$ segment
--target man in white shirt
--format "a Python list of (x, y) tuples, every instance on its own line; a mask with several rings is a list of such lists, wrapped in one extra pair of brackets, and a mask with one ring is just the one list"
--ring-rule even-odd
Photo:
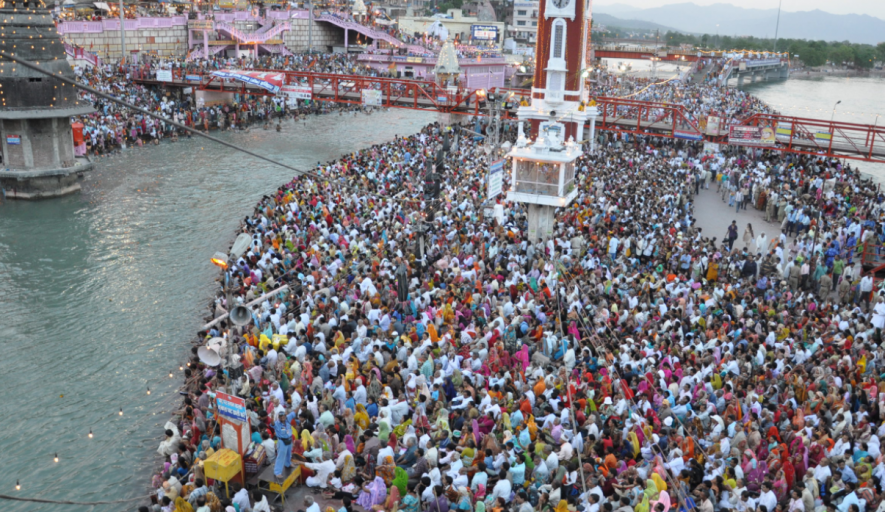
[(304, 499), (305, 512), (321, 512), (319, 505), (315, 503), (312, 496), (306, 496)]
[(762, 491), (760, 495), (758, 501), (758, 505), (766, 507), (766, 512), (774, 512), (778, 501), (776, 496), (772, 490), (770, 483), (766, 482), (762, 484)]

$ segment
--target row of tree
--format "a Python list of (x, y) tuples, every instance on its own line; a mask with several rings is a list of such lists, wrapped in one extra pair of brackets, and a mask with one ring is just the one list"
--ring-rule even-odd
[(723, 36), (706, 34), (699, 36), (672, 31), (669, 31), (660, 38), (669, 46), (678, 46), (682, 44), (690, 44), (698, 48), (734, 50), (771, 51), (788, 51), (794, 58), (798, 58), (804, 65), (811, 67), (821, 66), (829, 62), (839, 65), (844, 64), (869, 70), (878, 62), (885, 62), (885, 43), (880, 43), (876, 46), (843, 42), (812, 41), (796, 39), (770, 39), (764, 38)]
[(789, 52), (792, 57), (802, 62), (805, 66), (812, 67), (822, 66), (829, 62), (838, 65), (843, 64), (858, 68), (869, 69), (885, 61), (885, 43), (880, 43), (876, 46), (843, 42), (812, 41), (797, 39), (774, 39), (750, 37), (736, 37), (714, 34), (693, 35), (675, 31), (661, 33), (651, 30), (624, 29), (617, 27), (608, 27), (600, 35), (604, 38), (638, 37), (652, 41), (656, 40), (671, 47), (677, 47), (684, 44), (707, 50), (736, 50)]

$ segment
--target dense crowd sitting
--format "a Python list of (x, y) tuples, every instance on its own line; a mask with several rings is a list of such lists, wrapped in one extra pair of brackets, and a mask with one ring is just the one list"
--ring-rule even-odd
[[(237, 488), (230, 501), (207, 480), (201, 463), (221, 447), (213, 396), (221, 391), (245, 398), (252, 435), (248, 456), (265, 455), (280, 480), (294, 463), (302, 466), (303, 484), (322, 491), (303, 502), (306, 511), (330, 510), (613, 512), (726, 511), (749, 512), (872, 512), (880, 509), (885, 472), (880, 438), (885, 434), (885, 353), (880, 332), (885, 323), (885, 300), (862, 271), (858, 253), (864, 241), (882, 240), (882, 195), (855, 170), (832, 159), (730, 149), (707, 155), (699, 143), (601, 134), (576, 163), (577, 198), (558, 212), (553, 236), (539, 241), (526, 240), (526, 206), (495, 198), (504, 208), (503, 220), (486, 216), (485, 152), (476, 137), (460, 137), (445, 160), (440, 200), (422, 198), (419, 185), (443, 141), (444, 128), (434, 123), (418, 133), (354, 152), (320, 166), (265, 195), (239, 230), (253, 240), (245, 253), (230, 260), (209, 317), (220, 321), (200, 332), (196, 344), (224, 335), (231, 345), (221, 352), (245, 370), (241, 378), (204, 364), (192, 349), (182, 411), (168, 422), (159, 451), (165, 462), (154, 478), (155, 508), (165, 512), (270, 511), (266, 495)], [(696, 227), (695, 197), (714, 188), (730, 206), (763, 209), (770, 224), (761, 227), (726, 225), (722, 240)], [(234, 327), (221, 317), (235, 304), (248, 304), (254, 319), (244, 327)], [(416, 257), (422, 219), (428, 224), (426, 257)]]

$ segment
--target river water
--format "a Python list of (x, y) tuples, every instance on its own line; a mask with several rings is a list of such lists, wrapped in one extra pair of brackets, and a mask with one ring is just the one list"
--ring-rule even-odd
[[(119, 156), (98, 160), (97, 169), (84, 179), (84, 193), (54, 200), (0, 203), (0, 418), (1, 462), (0, 493), (14, 493), (15, 482), (20, 479), (22, 496), (89, 502), (145, 496), (157, 458), (155, 451), (170, 409), (180, 404), (177, 389), (183, 378), (179, 369), (215, 289), (216, 270), (208, 261), (215, 250), (227, 250), (240, 220), (249, 214), (260, 197), (288, 181), (294, 172), (197, 138), (176, 143), (127, 151)], [(301, 169), (400, 135), (410, 134), (436, 119), (434, 114), (396, 109), (369, 116), (323, 116), (299, 123), (285, 122), (281, 132), (258, 130), (220, 135), (227, 140)], [(58, 511), (61, 507), (6, 502), (3, 510), (38, 512)], [(134, 510), (135, 504), (63, 508), (70, 512)]]
[[(885, 121), (885, 79), (878, 77), (851, 78), (847, 77), (822, 77), (810, 79), (792, 79), (784, 81), (761, 82), (746, 86), (744, 89), (761, 99), (784, 115), (827, 120), (831, 118), (844, 122), (870, 125), (875, 123), (881, 126)], [(878, 182), (885, 182), (885, 165), (850, 160), (851, 165)], [(834, 105), (841, 100), (841, 104), (837, 104), (834, 112)]]
[[(178, 369), (214, 291), (217, 272), (207, 261), (214, 251), (227, 249), (240, 219), (249, 214), (259, 197), (289, 180), (292, 172), (201, 139), (129, 151), (97, 162), (97, 170), (86, 176), (83, 193), (54, 201), (0, 203), (0, 382), (2, 469), (0, 493), (14, 492), (15, 480), (21, 480), (21, 495), (88, 502), (136, 497), (147, 493), (148, 477), (157, 460), (155, 450), (170, 409), (178, 404), (177, 390), (182, 374)], [(280, 133), (259, 130), (221, 134), (223, 138), (300, 168), (414, 131), (435, 119), (434, 114), (397, 110), (367, 116), (325, 116), (295, 125), (289, 121)], [(876, 113), (885, 113), (885, 80), (826, 78), (757, 84), (748, 89), (784, 113), (804, 117), (828, 118), (835, 100), (841, 99), (836, 119), (871, 124)], [(5, 510), (34, 512), (57, 511), (59, 507), (7, 503)], [(94, 507), (64, 507), (72, 512), (133, 510), (135, 506), (105, 505)], [(860, 162), (861, 169), (885, 181), (885, 171)]]

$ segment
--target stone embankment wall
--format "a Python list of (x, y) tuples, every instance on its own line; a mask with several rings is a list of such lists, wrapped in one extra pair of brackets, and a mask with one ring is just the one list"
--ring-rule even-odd
[[(127, 52), (138, 50), (145, 53), (154, 52), (161, 56), (171, 56), (182, 57), (186, 55), (187, 49), (187, 28), (183, 26), (178, 27), (129, 30), (125, 32)], [(107, 30), (96, 33), (67, 33), (62, 36), (63, 40), (70, 44), (81, 47), (98, 55), (103, 58), (119, 59), (121, 50), (121, 38), (119, 30)]]
[[(166, 28), (141, 28), (137, 30), (126, 30), (126, 51), (138, 50), (147, 53), (154, 52), (161, 56), (183, 57), (187, 54), (188, 32), (186, 26), (175, 26)], [(119, 59), (121, 49), (120, 30), (106, 30), (99, 32), (64, 33), (62, 37), (65, 42), (98, 54), (101, 58)], [(328, 23), (314, 21), (312, 38), (314, 51), (330, 52), (332, 46), (342, 46), (344, 41), (343, 30)], [(307, 51), (309, 44), (309, 19), (290, 19), (292, 29), (281, 34), (283, 41), (289, 50), (296, 53)], [(235, 27), (248, 32), (256, 31), (260, 27), (254, 22), (238, 22), (233, 23)], [(210, 40), (214, 40), (218, 36), (210, 35)]]

